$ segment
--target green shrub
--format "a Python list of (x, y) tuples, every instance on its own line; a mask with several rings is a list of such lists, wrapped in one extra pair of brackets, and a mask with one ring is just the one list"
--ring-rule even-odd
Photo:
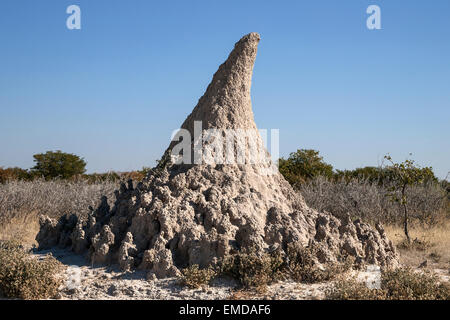
[(324, 176), (330, 179), (333, 175), (333, 167), (323, 161), (323, 157), (319, 157), (319, 151), (302, 149), (292, 153), (291, 153), (288, 159), (280, 158), (279, 161), (279, 171), (284, 177), (293, 187), (297, 187), (303, 183), (318, 176)]
[(9, 242), (2, 242), (0, 245), (0, 290), (2, 294), (9, 298), (32, 299), (44, 299), (53, 297), (57, 294), (58, 289), (62, 282), (62, 278), (58, 275), (63, 269), (63, 265), (54, 258), (49, 256), (39, 260), (29, 254), (17, 244)]
[(404, 300), (450, 300), (450, 289), (448, 286), (441, 283), (436, 275), (428, 272), (418, 273), (409, 268), (386, 271), (382, 275), (382, 287), (386, 292), (387, 299)]
[(354, 180), (366, 181), (372, 184), (377, 184), (382, 185), (391, 181), (392, 177), (392, 171), (388, 168), (377, 167), (365, 166), (367, 167), (358, 168), (351, 170), (336, 170), (336, 173), (334, 175), (334, 181), (338, 181), (343, 180), (347, 182)]
[(296, 243), (292, 243), (288, 245), (287, 252), (287, 259), (286, 267), (289, 272), (290, 277), (297, 282), (310, 283), (314, 283), (326, 281), (334, 279), (338, 275), (349, 270), (352, 266), (353, 262), (350, 258), (342, 258), (341, 262), (326, 264), (319, 266), (316, 262), (315, 258), (319, 249), (319, 248), (313, 245), (306, 247)]
[(198, 265), (193, 265), (182, 270), (181, 284), (190, 288), (199, 288), (208, 284), (215, 277), (216, 273), (212, 268), (208, 268), (200, 269)]
[(5, 168), (0, 167), (0, 184), (3, 184), (12, 181), (20, 180), (25, 181), (29, 181), (33, 179), (33, 175), (28, 171), (27, 170), (16, 167), (9, 168), (3, 169)]
[(281, 274), (282, 270), (283, 260), (280, 254), (276, 253), (269, 254), (268, 252), (261, 255), (258, 254), (254, 251), (250, 250), (245, 252), (240, 252), (223, 258), (220, 269), (220, 274), (223, 274), (231, 276), (239, 282), (244, 288), (261, 288), (273, 282), (282, 278)]
[(326, 298), (334, 300), (450, 300), (450, 287), (446, 284), (440, 282), (436, 275), (429, 273), (418, 273), (409, 268), (401, 268), (394, 270), (382, 271), (381, 289), (370, 289), (366, 287), (364, 283), (358, 282), (355, 280), (341, 280), (336, 282), (326, 293)]
[(327, 289), (325, 293), (326, 299), (331, 300), (385, 300), (386, 298), (384, 290), (370, 289), (364, 283), (353, 280), (342, 280), (336, 281), (331, 288)]

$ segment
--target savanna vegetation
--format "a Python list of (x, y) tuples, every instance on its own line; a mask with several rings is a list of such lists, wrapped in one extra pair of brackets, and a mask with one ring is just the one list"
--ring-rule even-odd
[(431, 167), (419, 167), (413, 160), (409, 159), (399, 163), (394, 161), (389, 155), (385, 156), (385, 164), (379, 167), (367, 167), (350, 170), (336, 170), (321, 157), (318, 151), (310, 150), (299, 150), (285, 159), (280, 159), (280, 171), (287, 179), (302, 195), (309, 206), (318, 210), (339, 213), (348, 212), (353, 219), (361, 218), (373, 224), (380, 222), (384, 225), (389, 237), (397, 246), (400, 252), (402, 263), (414, 267), (424, 264), (431, 268), (440, 268), (444, 270), (450, 270), (450, 184), (448, 180), (440, 180), (435, 176)]
[(130, 179), (137, 180), (142, 180), (151, 168), (145, 167), (140, 170), (125, 172), (117, 172), (113, 171), (104, 173), (98, 173), (86, 174), (86, 168), (87, 162), (82, 158), (76, 155), (67, 153), (58, 150), (56, 151), (48, 151), (45, 153), (33, 155), (35, 165), (29, 169), (24, 169), (16, 167), (4, 168), (0, 166), (0, 184), (4, 184), (13, 181), (28, 181), (43, 180), (48, 181), (53, 180), (61, 180), (75, 182), (97, 183), (106, 182), (117, 182)]
[[(288, 157), (279, 159), (279, 170), (289, 183), (300, 192), (309, 206), (318, 210), (338, 213), (349, 213), (353, 219), (361, 218), (371, 223), (382, 222), (389, 236), (397, 246), (404, 264), (413, 268), (423, 265), (433, 268), (450, 269), (450, 184), (447, 180), (439, 181), (430, 167), (420, 168), (411, 159), (398, 163), (386, 155), (386, 165), (378, 167), (367, 167), (350, 170), (338, 170), (324, 161), (317, 150), (297, 150)], [(12, 168), (0, 168), (0, 289), (5, 295), (26, 298), (53, 297), (59, 279), (52, 277), (52, 270), (60, 270), (60, 266), (52, 259), (40, 261), (33, 260), (24, 249), (34, 244), (34, 238), (38, 230), (38, 215), (45, 214), (55, 218), (67, 213), (85, 214), (98, 205), (102, 196), (106, 196), (112, 202), (120, 182), (128, 179), (139, 180), (144, 178), (150, 168), (129, 172), (117, 172), (86, 174), (86, 161), (75, 155), (56, 151), (34, 155), (35, 166), (30, 169)], [(192, 289), (206, 285), (219, 275), (233, 277), (244, 289), (253, 288), (263, 291), (265, 286), (288, 275), (296, 281), (310, 283), (335, 279), (349, 268), (349, 262), (343, 260), (340, 264), (317, 269), (309, 257), (313, 249), (292, 245), (287, 256), (282, 257), (274, 253), (262, 257), (250, 251), (227, 257), (221, 263), (219, 269), (201, 269), (194, 265), (183, 271), (180, 283)], [(448, 287), (442, 285), (431, 275), (426, 274), (418, 278), (412, 269), (402, 269), (396, 273), (383, 273), (382, 289), (375, 291), (351, 280), (337, 280), (326, 296), (331, 299), (442, 299), (448, 299)], [(40, 288), (33, 280), (33, 275), (39, 275), (43, 280), (44, 287)], [(417, 281), (427, 285), (421, 287)]]

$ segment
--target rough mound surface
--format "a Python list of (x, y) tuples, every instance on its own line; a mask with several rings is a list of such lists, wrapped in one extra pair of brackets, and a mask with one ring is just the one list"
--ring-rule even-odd
[[(388, 267), (398, 265), (398, 256), (392, 242), (388, 240), (381, 225), (377, 225), (375, 229), (360, 221), (352, 221), (348, 215), (338, 216), (327, 213), (319, 213), (307, 207), (301, 195), (295, 192), (284, 178), (277, 172), (268, 175), (266, 170), (273, 163), (239, 164), (215, 164), (179, 165), (165, 160), (135, 187), (132, 182), (122, 185), (116, 193), (116, 201), (111, 209), (104, 197), (100, 206), (87, 217), (65, 216), (58, 221), (45, 217), (40, 218), (41, 229), (36, 238), (42, 250), (54, 246), (69, 247), (77, 253), (86, 253), (93, 263), (119, 263), (124, 270), (137, 268), (147, 270), (153, 275), (159, 278), (179, 275), (180, 269), (197, 263), (201, 267), (216, 263), (220, 258), (246, 248), (252, 248), (260, 252), (286, 249), (288, 243), (299, 242), (306, 246), (313, 244), (319, 248), (317, 259), (319, 263), (334, 262), (343, 254), (350, 255), (358, 261)], [(256, 32), (245, 36), (238, 42), (225, 63), (220, 66), (206, 92), (181, 127), (194, 133), (194, 121), (202, 121), (203, 129), (256, 129), (251, 105), (250, 90), (253, 67), (260, 38)], [(172, 142), (165, 155), (173, 148)], [(256, 141), (261, 142), (258, 135)]]

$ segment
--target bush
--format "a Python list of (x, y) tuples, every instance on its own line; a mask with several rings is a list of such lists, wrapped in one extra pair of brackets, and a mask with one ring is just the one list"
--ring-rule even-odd
[(189, 267), (182, 270), (181, 284), (190, 288), (199, 288), (208, 284), (215, 277), (216, 273), (213, 269), (209, 268), (201, 269), (200, 270), (198, 265), (193, 265)]
[(385, 290), (387, 299), (404, 300), (450, 300), (450, 288), (446, 285), (440, 283), (438, 277), (435, 275), (427, 272), (423, 273), (418, 273), (409, 268), (386, 271), (382, 275), (382, 288)]
[(26, 170), (17, 167), (9, 168), (4, 169), (0, 167), (0, 184), (3, 184), (11, 181), (22, 180), (28, 181), (33, 179), (33, 175), (29, 172)]
[(333, 264), (327, 264), (319, 267), (315, 260), (318, 248), (314, 246), (305, 247), (299, 244), (292, 243), (288, 245), (287, 252), (287, 259), (286, 267), (291, 278), (297, 282), (310, 283), (314, 283), (332, 280), (338, 275), (351, 269), (352, 265), (352, 261), (348, 258), (342, 258), (342, 262), (338, 262)]
[(283, 254), (278, 250), (271, 253), (267, 253), (259, 254), (253, 250), (243, 251), (223, 258), (221, 264), (219, 274), (231, 276), (239, 282), (241, 286), (247, 289), (253, 288), (264, 289), (265, 286), (277, 281), (289, 278), (297, 282), (312, 283), (320, 282), (334, 279), (337, 275), (349, 270), (352, 266), (352, 261), (348, 259), (342, 258), (342, 262), (338, 262), (334, 264), (327, 264), (319, 265), (315, 260), (317, 249), (315, 246), (304, 247), (299, 244), (292, 243), (288, 245), (287, 253)]
[(364, 283), (353, 280), (340, 280), (335, 282), (332, 287), (326, 290), (325, 295), (325, 299), (330, 300), (384, 300), (386, 299), (384, 291), (375, 289), (369, 289)]
[(370, 289), (366, 287), (364, 283), (358, 282), (355, 280), (342, 280), (335, 283), (326, 293), (326, 298), (334, 300), (450, 300), (450, 287), (446, 284), (440, 283), (439, 279), (434, 275), (430, 273), (418, 273), (409, 268), (401, 268), (394, 270), (387, 270), (382, 272), (381, 289)]
[(318, 176), (324, 176), (330, 178), (333, 176), (333, 167), (323, 161), (323, 158), (319, 156), (319, 151), (302, 149), (292, 153), (291, 153), (288, 159), (280, 158), (279, 161), (279, 171), (290, 184), (294, 187), (298, 187), (303, 183)]
[(62, 284), (62, 278), (57, 275), (63, 270), (63, 265), (50, 255), (41, 260), (36, 259), (23, 250), (19, 245), (9, 242), (4, 242), (0, 244), (0, 290), (7, 298), (34, 299), (40, 299), (53, 298), (57, 294), (59, 286)]
[(100, 173), (84, 174), (80, 176), (76, 176), (74, 180), (77, 181), (81, 182), (86, 181), (87, 183), (94, 184), (109, 182), (117, 183), (121, 181), (121, 176), (117, 173), (113, 171), (105, 173)]
[[(371, 183), (383, 185), (383, 184), (392, 183), (396, 178), (396, 169), (394, 166), (376, 167), (367, 166), (367, 167), (352, 169), (354, 170), (337, 170), (333, 177), (335, 181), (343, 179), (346, 181), (350, 181), (355, 179), (360, 180), (368, 181)], [(425, 176), (426, 176), (426, 182), (432, 182), (436, 183), (438, 180), (431, 169), (432, 168), (423, 168), (417, 170)]]
[(282, 278), (281, 274), (283, 262), (281, 255), (277, 253), (265, 253), (261, 255), (258, 254), (254, 251), (250, 250), (246, 252), (241, 252), (224, 257), (221, 263), (220, 274), (232, 276), (235, 279), (245, 288), (250, 288), (254, 287), (258, 288), (262, 288), (271, 283)]

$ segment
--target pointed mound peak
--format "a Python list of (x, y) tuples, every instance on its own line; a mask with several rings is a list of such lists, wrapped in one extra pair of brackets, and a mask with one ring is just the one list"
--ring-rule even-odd
[(205, 93), (200, 99), (197, 105), (181, 127), (188, 130), (193, 134), (194, 121), (202, 121), (203, 129), (215, 128), (220, 129), (256, 129), (252, 109), (250, 92), (253, 68), (256, 57), (258, 44), (261, 36), (257, 33), (249, 33), (240, 39), (235, 45), (227, 60), (221, 65), (215, 74)]

